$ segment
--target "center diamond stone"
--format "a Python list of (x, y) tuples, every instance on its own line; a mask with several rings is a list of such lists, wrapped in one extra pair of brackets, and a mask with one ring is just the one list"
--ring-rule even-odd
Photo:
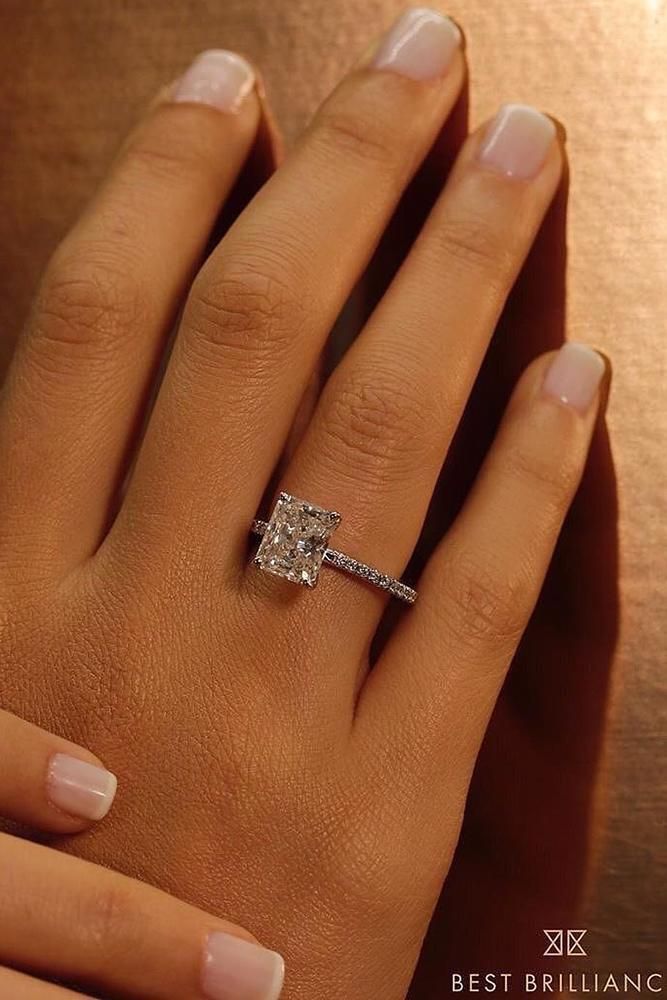
[(311, 587), (315, 586), (328, 542), (341, 520), (340, 515), (300, 500), (286, 493), (280, 493), (254, 561), (257, 566), (266, 571), (289, 581)]

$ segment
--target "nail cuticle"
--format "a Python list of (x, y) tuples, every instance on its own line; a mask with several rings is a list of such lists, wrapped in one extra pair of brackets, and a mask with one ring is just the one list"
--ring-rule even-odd
[(417, 81), (433, 80), (446, 75), (462, 42), (462, 35), (457, 25), (446, 16), (427, 8), (416, 8), (407, 12), (398, 19), (379, 43), (370, 63), (375, 69), (390, 71)]

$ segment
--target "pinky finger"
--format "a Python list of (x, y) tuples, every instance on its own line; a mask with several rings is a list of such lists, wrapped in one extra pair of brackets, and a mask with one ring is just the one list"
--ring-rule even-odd
[(415, 768), (424, 781), (442, 772), (442, 763), (455, 755), (462, 765), (457, 772), (465, 789), (491, 713), (509, 665), (536, 603), (565, 517), (581, 479), (599, 407), (605, 363), (596, 352), (579, 344), (567, 344), (556, 354), (542, 356), (529, 367), (518, 384), (496, 438), (475, 485), (453, 527), (431, 559), (420, 582), (420, 600), (404, 619), (363, 692), (358, 721), (374, 731), (396, 732), (405, 743), (407, 734), (422, 733), (421, 739), (408, 739), (411, 748), (398, 747), (407, 764), (405, 780), (414, 781)]
[(0, 815), (39, 830), (60, 833), (74, 833), (103, 818), (111, 807), (116, 791), (116, 778), (88, 751), (0, 709)]
[(71, 991), (49, 983), (45, 983), (9, 969), (0, 967), (0, 997), (12, 998), (10, 1000), (87, 1000), (82, 994)]

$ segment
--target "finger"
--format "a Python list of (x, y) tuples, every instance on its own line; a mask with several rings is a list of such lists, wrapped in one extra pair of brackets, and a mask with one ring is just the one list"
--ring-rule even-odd
[(96, 757), (77, 745), (49, 733), (0, 709), (0, 815), (35, 829), (60, 833), (74, 833), (103, 818), (111, 808), (117, 787), (116, 777), (104, 767)]
[[(122, 527), (140, 533), (142, 550), (152, 536), (173, 552), (175, 541), (199, 561), (213, 558), (219, 574), (221, 509), (224, 513), (228, 543), (240, 557), (252, 516), (282, 449), (319, 352), (343, 304), (363, 270), (408, 181), (427, 152), (456, 99), (464, 74), (458, 28), (441, 16), (418, 10), (403, 18), (371, 63), (353, 72), (324, 105), (297, 148), (237, 222), (196, 279), (129, 492)], [(193, 505), (194, 469), (198, 501)], [(181, 524), (177, 540), (170, 526)], [(174, 475), (174, 465), (188, 473)]]
[(84, 986), (88, 991), (153, 1000), (203, 1000), (278, 1000), (283, 980), (283, 961), (277, 954), (260, 947), (248, 932), (191, 907), (156, 889), (81, 860), (12, 837), (0, 836), (0, 963)]
[[(401, 574), (416, 544), (442, 464), (503, 307), (557, 188), (563, 163), (552, 120), (528, 107), (510, 106), (467, 141), (443, 193), (414, 248), (371, 320), (329, 381), (303, 443), (285, 477), (285, 491), (342, 513), (344, 520), (333, 541), (336, 547), (395, 576)], [(342, 600), (355, 607), (357, 643), (365, 644), (374, 609), (378, 616), (385, 603), (376, 592), (347, 577), (326, 573), (329, 596), (324, 613), (339, 621)]]
[[(28, 329), (20, 344), (3, 393), (0, 410), (0, 464), (4, 471), (0, 488), (0, 547), (20, 552), (24, 563), (28, 549), (39, 552), (41, 565), (72, 565), (90, 553), (100, 541), (133, 435), (136, 431), (159, 354), (222, 205), (247, 156), (257, 130), (259, 111), (252, 68), (235, 54), (217, 52), (202, 55), (179, 82), (157, 102), (129, 140), (112, 171), (90, 208), (57, 250), (45, 274)], [(48, 516), (34, 517), (37, 510), (48, 511)]]
[(74, 992), (58, 986), (40, 981), (7, 968), (0, 968), (0, 996), (9, 1000), (87, 1000), (80, 992)]
[[(440, 805), (454, 790), (464, 794), (490, 714), (509, 664), (534, 607), (565, 516), (581, 478), (598, 409), (600, 384), (606, 368), (599, 354), (580, 345), (569, 344), (558, 353), (541, 357), (527, 370), (514, 393), (495, 442), (461, 514), (428, 565), (421, 582), (420, 599), (402, 623), (363, 690), (357, 721), (361, 740), (380, 740), (392, 756), (394, 776), (404, 794), (409, 784), (416, 788), (431, 779)], [(442, 780), (444, 761), (457, 761), (447, 782)]]

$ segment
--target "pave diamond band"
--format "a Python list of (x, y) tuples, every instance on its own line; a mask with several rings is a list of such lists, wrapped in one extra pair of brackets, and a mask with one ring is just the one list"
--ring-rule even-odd
[(265, 571), (293, 582), (311, 587), (315, 586), (323, 563), (350, 574), (376, 587), (409, 604), (413, 604), (417, 597), (416, 591), (401, 581), (328, 546), (328, 540), (341, 522), (340, 514), (311, 504), (285, 493), (280, 493), (269, 521), (254, 520), (251, 530), (262, 539), (254, 561), (255, 565)]
[(324, 555), (324, 562), (338, 569), (358, 577), (368, 583), (385, 591), (409, 604), (413, 604), (417, 597), (417, 592), (406, 584), (399, 580), (389, 576), (372, 567), (333, 549), (327, 549)]

